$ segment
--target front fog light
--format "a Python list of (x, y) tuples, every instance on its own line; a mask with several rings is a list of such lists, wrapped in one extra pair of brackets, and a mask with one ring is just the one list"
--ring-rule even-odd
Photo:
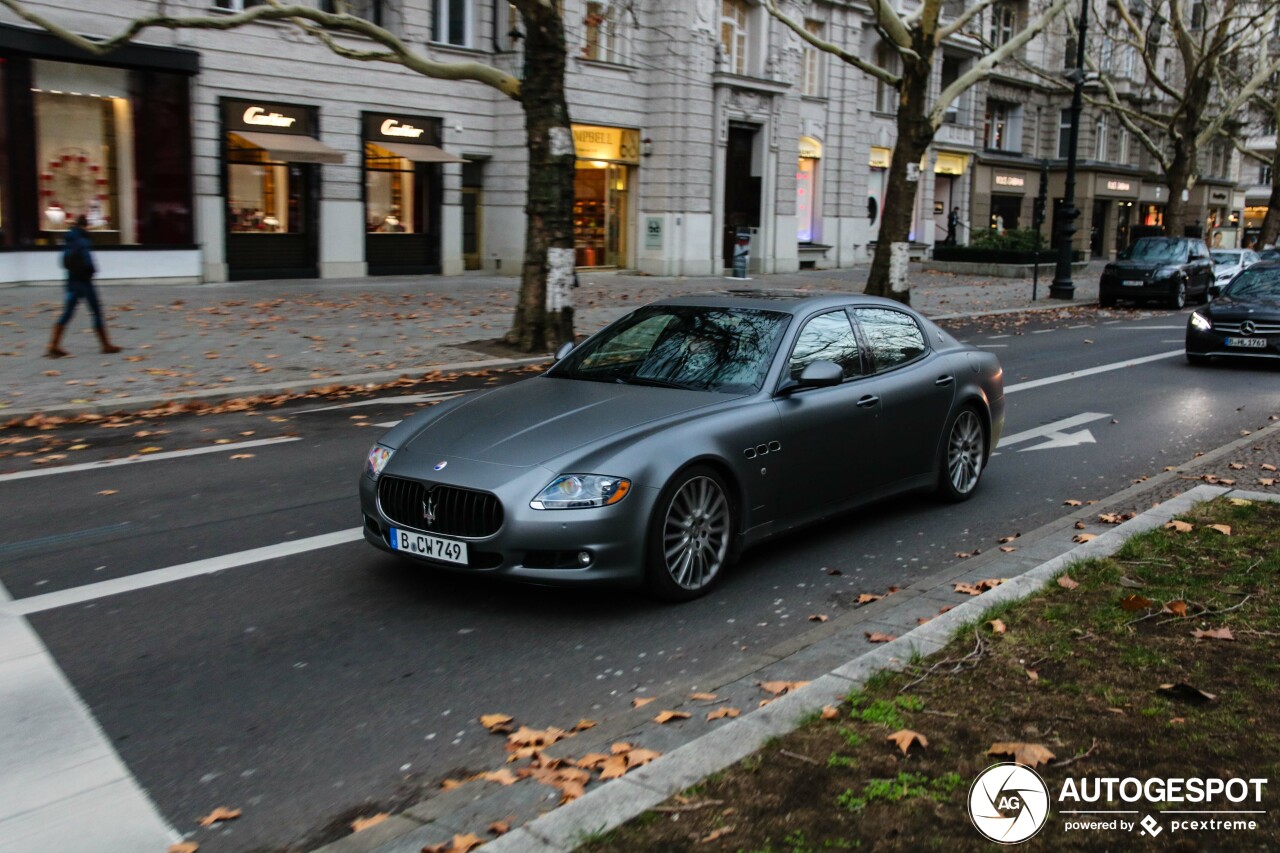
[(366, 474), (372, 479), (376, 480), (379, 476), (394, 452), (392, 449), (381, 445), (375, 444), (370, 450), (368, 454), (366, 468)]
[(1190, 317), (1190, 325), (1194, 328), (1201, 331), (1209, 331), (1212, 327), (1211, 321), (1197, 312), (1193, 312)]
[(630, 490), (631, 482), (625, 478), (587, 474), (560, 475), (541, 491), (530, 503), (531, 508), (538, 510), (602, 507), (615, 504), (622, 500)]

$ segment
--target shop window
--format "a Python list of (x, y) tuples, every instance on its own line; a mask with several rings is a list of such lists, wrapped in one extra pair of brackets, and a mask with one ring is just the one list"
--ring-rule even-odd
[(995, 100), (989, 100), (987, 106), (984, 129), (984, 146), (989, 149), (1013, 152), (1021, 151), (1022, 131), (1022, 105), (1013, 103)]
[(297, 234), (305, 232), (305, 212), (306, 176), (299, 166), (268, 160), (269, 151), (249, 144), (233, 133), (228, 135), (228, 182), (229, 230), (234, 233), (288, 233)]
[(128, 96), (128, 72), (122, 69), (109, 69), (40, 60), (35, 60), (33, 90), (36, 124), (36, 149), (39, 172), (38, 222), (40, 232), (65, 233), (77, 216), (86, 215), (91, 229), (103, 235), (99, 242), (136, 243), (136, 196), (120, 189), (135, 187), (133, 108)]
[(1021, 196), (998, 195), (993, 194), (991, 198), (991, 210), (989, 228), (994, 231), (1002, 234), (1019, 227), (1019, 221), (1023, 200)]
[(744, 75), (748, 73), (748, 24), (751, 10), (746, 0), (722, 0), (720, 47), (722, 51), (722, 68), (734, 74)]
[(379, 0), (323, 0), (321, 7), (323, 11), (335, 14), (347, 14), (362, 18), (379, 26), (383, 26), (383, 3)]
[[(803, 42), (803, 68), (802, 95), (816, 97), (824, 96), (825, 90), (826, 53), (807, 42)], [(806, 20), (804, 26), (806, 31), (818, 39), (825, 40), (825, 27), (822, 22), (811, 20)]]
[(366, 191), (366, 227), (368, 232), (387, 233), (422, 233), (426, 231), (427, 207), (423, 202), (413, 163), (372, 142), (365, 142)]
[(796, 178), (797, 198), (797, 242), (808, 243), (815, 241), (815, 231), (814, 227), (816, 179), (819, 160), (817, 158), (800, 156)]
[(575, 173), (575, 192), (573, 212), (576, 264), (583, 267), (619, 266), (624, 264), (628, 255), (627, 238), (629, 231), (629, 170), (627, 166), (608, 162), (578, 160)]
[(602, 62), (621, 63), (626, 59), (623, 32), (625, 13), (619, 4), (602, 2), (587, 2), (583, 24), (584, 43), (581, 52), (583, 58)]
[(434, 42), (461, 47), (470, 47), (473, 42), (474, 14), (471, 0), (436, 0), (433, 21), (432, 38)]

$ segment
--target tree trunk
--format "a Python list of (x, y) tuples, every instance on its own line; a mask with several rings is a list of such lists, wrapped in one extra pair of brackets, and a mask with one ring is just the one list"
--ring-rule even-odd
[(555, 9), (537, 2), (518, 3), (525, 29), (525, 52), (521, 102), (524, 110), (528, 156), (528, 177), (525, 250), (521, 284), (512, 327), (504, 339), (523, 352), (545, 352), (573, 338), (573, 314), (574, 252), (572, 226), (575, 157), (564, 83), (566, 55), (563, 21)]
[(1280, 146), (1277, 146), (1272, 158), (1271, 175), (1271, 191), (1267, 212), (1262, 225), (1261, 232), (1256, 249), (1275, 245), (1280, 237)]
[(1164, 219), (1165, 234), (1177, 237), (1183, 236), (1186, 222), (1187, 202), (1183, 200), (1183, 191), (1188, 191), (1195, 154), (1194, 150), (1188, 151), (1185, 142), (1177, 148), (1172, 162), (1165, 176), (1169, 197), (1166, 207)]
[[(910, 292), (906, 275), (904, 255), (907, 247), (915, 213), (915, 202), (919, 186), (919, 163), (932, 141), (935, 132), (927, 116), (927, 97), (932, 54), (923, 40), (917, 39), (916, 49), (922, 56), (917, 60), (905, 57), (897, 116), (897, 135), (890, 163), (876, 248), (865, 293), (893, 299), (910, 305)], [(909, 180), (913, 174), (918, 180)]]

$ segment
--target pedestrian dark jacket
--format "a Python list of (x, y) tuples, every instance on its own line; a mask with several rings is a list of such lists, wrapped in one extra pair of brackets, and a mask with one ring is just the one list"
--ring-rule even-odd
[(87, 231), (77, 226), (73, 226), (66, 234), (63, 251), (63, 266), (67, 269), (67, 281), (80, 282), (87, 282), (91, 281), (96, 270), (91, 253), (91, 241)]

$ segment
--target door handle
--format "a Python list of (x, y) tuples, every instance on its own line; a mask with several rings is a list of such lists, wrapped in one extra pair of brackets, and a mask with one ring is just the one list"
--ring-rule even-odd
[(935, 385), (940, 386), (945, 386), (951, 384), (953, 381), (954, 377), (949, 375), (942, 375), (935, 381)]
[(866, 408), (876, 406), (880, 401), (880, 397), (873, 395), (865, 395), (856, 402), (857, 407)]

